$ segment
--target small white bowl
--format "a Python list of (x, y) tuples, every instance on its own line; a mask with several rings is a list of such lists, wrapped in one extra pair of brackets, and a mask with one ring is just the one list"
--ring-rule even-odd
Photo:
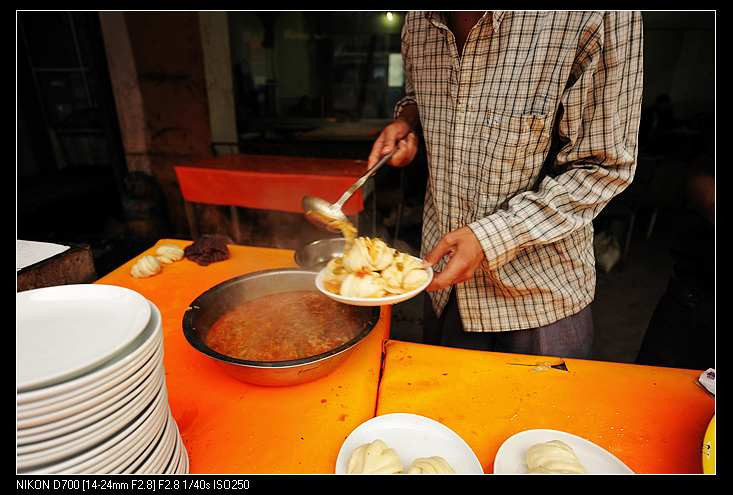
[(533, 445), (554, 440), (562, 441), (573, 449), (580, 463), (585, 469), (588, 474), (634, 474), (632, 470), (610, 452), (584, 438), (562, 431), (546, 429), (533, 429), (520, 432), (510, 437), (500, 446), (495, 457), (494, 466), (494, 474), (527, 474), (528, 470), (526, 463), (526, 452)]
[(423, 285), (411, 291), (405, 293), (377, 298), (365, 298), (347, 297), (328, 291), (323, 282), (327, 267), (325, 267), (317, 274), (315, 282), (318, 290), (328, 297), (336, 301), (346, 304), (358, 306), (378, 306), (391, 305), (406, 301), (414, 297), (425, 290), (432, 281), (434, 274), (431, 267), (424, 268), (428, 274), (428, 279)]
[(441, 423), (423, 416), (405, 413), (393, 413), (375, 417), (363, 423), (351, 432), (342, 445), (337, 458), (335, 469), (335, 474), (347, 474), (348, 462), (355, 449), (362, 445), (381, 439), (398, 454), (406, 470), (416, 458), (436, 456), (444, 458), (457, 474), (484, 474), (481, 463), (469, 445), (455, 432)]

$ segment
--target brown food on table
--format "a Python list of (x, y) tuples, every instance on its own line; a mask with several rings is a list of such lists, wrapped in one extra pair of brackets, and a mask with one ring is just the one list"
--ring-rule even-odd
[(234, 242), (227, 236), (216, 234), (214, 235), (205, 235), (196, 240), (194, 243), (185, 248), (184, 253), (185, 257), (193, 261), (202, 266), (206, 266), (214, 262), (225, 260), (229, 258), (229, 251), (227, 245)]

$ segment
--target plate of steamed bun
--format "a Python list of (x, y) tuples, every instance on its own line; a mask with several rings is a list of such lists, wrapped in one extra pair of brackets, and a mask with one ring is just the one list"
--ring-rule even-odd
[(377, 306), (395, 304), (410, 299), (426, 289), (433, 277), (433, 270), (420, 259), (390, 247), (381, 239), (365, 237), (358, 237), (348, 244), (342, 257), (334, 258), (320, 271), (316, 278), (316, 285), (319, 291), (334, 300), (348, 304), (362, 306)]
[(590, 441), (578, 436), (561, 431), (545, 429), (534, 429), (520, 432), (510, 437), (502, 444), (497, 452), (494, 463), (494, 474), (633, 474), (633, 471), (611, 453)]
[(452, 430), (441, 423), (423, 416), (404, 413), (395, 413), (378, 416), (363, 423), (350, 433), (342, 445), (337, 458), (335, 470), (336, 474), (483, 474), (481, 463), (466, 442)]

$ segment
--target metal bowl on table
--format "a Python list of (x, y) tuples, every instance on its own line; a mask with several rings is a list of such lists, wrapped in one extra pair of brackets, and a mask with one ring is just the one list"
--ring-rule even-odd
[(345, 239), (340, 236), (335, 238), (328, 238), (314, 241), (298, 249), (294, 254), (295, 261), (299, 266), (311, 270), (320, 271), (331, 259), (343, 256), (345, 244)]
[(283, 386), (299, 384), (317, 379), (326, 375), (338, 367), (369, 334), (376, 325), (380, 315), (379, 307), (359, 308), (357, 313), (361, 330), (355, 337), (341, 345), (318, 355), (285, 361), (250, 361), (222, 354), (209, 347), (206, 343), (206, 336), (212, 325), (227, 311), (247, 301), (272, 294), (297, 291), (315, 291), (315, 279), (317, 272), (294, 268), (282, 268), (251, 273), (228, 280), (207, 290), (192, 302), (183, 317), (183, 329), (186, 339), (195, 349), (219, 363), (228, 374), (244, 382), (260, 385), (273, 386)]

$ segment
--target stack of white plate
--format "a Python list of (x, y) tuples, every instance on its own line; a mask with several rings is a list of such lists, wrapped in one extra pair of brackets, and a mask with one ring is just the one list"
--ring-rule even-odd
[(188, 456), (168, 404), (163, 359), (161, 315), (156, 306), (136, 292), (117, 286), (89, 284), (52, 287), (17, 293), (16, 356), (17, 416), (16, 470), (22, 474), (59, 473), (95, 473), (184, 474), (188, 472)]

